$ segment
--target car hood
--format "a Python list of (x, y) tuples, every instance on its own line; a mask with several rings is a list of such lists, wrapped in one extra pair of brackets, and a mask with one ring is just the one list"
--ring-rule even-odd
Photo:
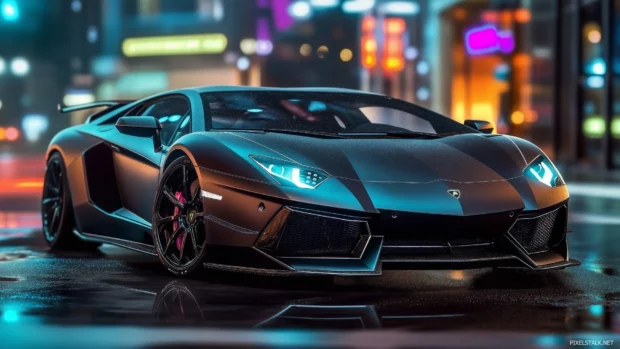
[(230, 133), (244, 139), (258, 147), (256, 155), (263, 155), (295, 162), (305, 166), (320, 168), (333, 177), (369, 182), (385, 182), (426, 183), (434, 181), (475, 182), (500, 181), (521, 176), (528, 162), (538, 155), (522, 151), (511, 138), (497, 135), (464, 134), (431, 139), (387, 138), (321, 138), (275, 133)]
[[(467, 134), (428, 139), (392, 138), (325, 138), (269, 132), (223, 131), (192, 135), (182, 141), (190, 148), (198, 166), (209, 169), (207, 181), (242, 191), (250, 192), (301, 204), (372, 213), (383, 211), (401, 211), (453, 215), (476, 215), (494, 212), (509, 212), (523, 210), (535, 210), (558, 204), (569, 197), (565, 186), (552, 188), (528, 179), (523, 173), (528, 163), (544, 153), (532, 143), (515, 137), (499, 135)], [(318, 168), (328, 173), (330, 177), (315, 190), (273, 185), (273, 179), (250, 157), (264, 157), (293, 162), (300, 166)], [(461, 192), (458, 197), (451, 195), (455, 191)]]

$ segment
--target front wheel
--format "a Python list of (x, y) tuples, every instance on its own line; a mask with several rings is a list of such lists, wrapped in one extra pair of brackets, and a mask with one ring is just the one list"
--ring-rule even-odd
[(188, 276), (193, 274), (202, 267), (206, 252), (207, 230), (204, 221), (205, 214), (200, 193), (201, 191), (196, 171), (190, 160), (186, 157), (181, 157), (175, 161), (164, 171), (155, 200), (153, 216), (153, 238), (156, 251), (161, 261), (170, 272), (178, 276)]

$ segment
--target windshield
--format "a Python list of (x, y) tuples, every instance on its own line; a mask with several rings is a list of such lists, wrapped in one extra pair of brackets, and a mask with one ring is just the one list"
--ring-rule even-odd
[(206, 126), (212, 129), (239, 130), (253, 130), (275, 132), (281, 131), (292, 132), (330, 134), (343, 136), (350, 135), (393, 135), (417, 133), (427, 135), (436, 135), (460, 133), (471, 133), (475, 131), (446, 117), (406, 102), (383, 96), (351, 93), (263, 91), (235, 91), (237, 92), (205, 93), (202, 96), (207, 119)]

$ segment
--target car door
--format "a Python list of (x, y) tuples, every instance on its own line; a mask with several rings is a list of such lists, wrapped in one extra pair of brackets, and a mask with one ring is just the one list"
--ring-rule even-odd
[[(162, 149), (156, 149), (152, 138), (132, 136), (114, 130), (110, 138), (112, 148), (115, 152), (114, 157), (114, 165), (119, 192), (123, 206), (123, 210), (119, 214), (131, 219), (150, 225), (154, 198), (158, 187), (161, 159), (163, 155)], [(175, 95), (156, 99), (141, 104), (132, 109), (126, 116), (137, 117), (154, 117), (158, 119), (162, 127), (160, 134), (161, 140), (164, 147), (172, 139), (179, 125), (190, 114), (190, 103), (184, 96)]]

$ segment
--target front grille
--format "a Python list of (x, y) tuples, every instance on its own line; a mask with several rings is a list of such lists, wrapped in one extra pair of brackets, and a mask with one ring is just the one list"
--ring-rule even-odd
[(508, 233), (529, 253), (534, 253), (547, 251), (554, 240), (554, 237), (563, 233), (563, 220), (565, 220), (565, 208), (561, 208), (539, 216), (530, 218), (522, 218), (518, 219)]
[(275, 250), (275, 254), (279, 256), (313, 256), (317, 255), (326, 256), (345, 256), (350, 254), (360, 240), (362, 234), (367, 235), (368, 231), (365, 222), (345, 220), (296, 211), (292, 211), (289, 215), (287, 220), (282, 230), (281, 235)]
[[(488, 241), (493, 241), (500, 235), (508, 230), (515, 220), (514, 216), (515, 212), (511, 211), (479, 215), (463, 216), (413, 213), (409, 212), (402, 212), (382, 211), (380, 218), (370, 221), (370, 228), (373, 234), (384, 236), (384, 245), (405, 245), (409, 246), (436, 245), (445, 245), (448, 241), (452, 244), (465, 244), (480, 239)], [(391, 218), (394, 214), (398, 218)]]

